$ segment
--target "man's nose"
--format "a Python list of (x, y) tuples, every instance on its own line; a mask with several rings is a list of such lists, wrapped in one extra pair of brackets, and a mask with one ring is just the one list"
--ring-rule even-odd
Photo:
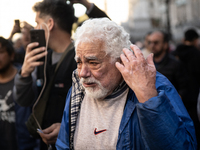
[(91, 73), (90, 69), (87, 65), (83, 64), (79, 70), (79, 77), (81, 78), (85, 78), (90, 77)]

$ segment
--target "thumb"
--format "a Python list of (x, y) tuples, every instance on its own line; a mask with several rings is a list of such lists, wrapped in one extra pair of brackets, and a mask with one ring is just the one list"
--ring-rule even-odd
[(154, 65), (153, 58), (153, 53), (151, 53), (151, 55), (150, 53), (146, 59), (147, 63), (151, 65)]

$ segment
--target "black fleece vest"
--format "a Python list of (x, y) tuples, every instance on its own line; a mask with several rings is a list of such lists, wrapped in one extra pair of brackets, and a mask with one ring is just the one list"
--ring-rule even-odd
[[(76, 63), (74, 59), (75, 55), (75, 51), (73, 47), (67, 54), (60, 65), (56, 73), (51, 89), (49, 95), (49, 99), (48, 99), (43, 119), (42, 124), (42, 129), (46, 128), (50, 126), (54, 123), (61, 122), (64, 108), (65, 106), (66, 94), (67, 96), (68, 91), (72, 84), (72, 73), (76, 68)], [(52, 50), (48, 50), (47, 63), (46, 71), (47, 81), (46, 86), (47, 88), (49, 82), (53, 76), (57, 63), (53, 65), (51, 63), (52, 54)], [(43, 70), (44, 66), (39, 66), (37, 72), (37, 85), (39, 93), (41, 91), (44, 79), (44, 72)]]

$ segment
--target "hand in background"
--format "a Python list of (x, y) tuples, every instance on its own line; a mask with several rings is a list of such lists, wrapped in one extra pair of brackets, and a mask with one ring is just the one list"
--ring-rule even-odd
[(44, 133), (38, 132), (39, 133), (41, 137), (45, 144), (46, 143), (47, 145), (51, 144), (55, 144), (57, 139), (57, 138), (60, 128), (61, 123), (54, 123), (54, 124), (47, 128), (41, 131)]
[(12, 40), (13, 36), (15, 33), (19, 33), (19, 32), (21, 29), (19, 25), (20, 24), (17, 24), (15, 23), (12, 30), (8, 39), (11, 40)]
[[(21, 75), (22, 77), (26, 77), (30, 76), (33, 71), (34, 71), (35, 67), (42, 65), (45, 62), (37, 61), (37, 60), (45, 56), (46, 54), (47, 56), (47, 51), (45, 51), (45, 47), (41, 47), (34, 49), (32, 49), (40, 44), (36, 42), (28, 44), (26, 51), (26, 52), (23, 65), (22, 64)], [(41, 54), (38, 54), (39, 53)]]
[(28, 28), (30, 30), (35, 28), (30, 24), (25, 21), (24, 21), (20, 23), (22, 29), (23, 28)]

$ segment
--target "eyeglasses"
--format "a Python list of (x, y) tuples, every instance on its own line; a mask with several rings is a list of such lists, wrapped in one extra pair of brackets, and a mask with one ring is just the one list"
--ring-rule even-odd
[(152, 44), (155, 45), (159, 44), (159, 41), (148, 41), (148, 45)]

